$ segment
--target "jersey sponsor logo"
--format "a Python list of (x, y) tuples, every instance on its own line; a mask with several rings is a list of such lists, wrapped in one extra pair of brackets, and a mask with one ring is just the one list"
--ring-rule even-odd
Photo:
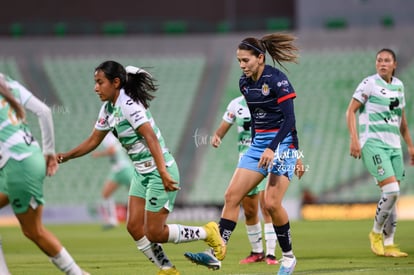
[(248, 88), (249, 87), (243, 86), (241, 90), (243, 94), (248, 94), (249, 91)]
[(106, 118), (99, 118), (98, 122), (99, 126), (105, 126), (107, 120), (107, 116)]
[(153, 198), (149, 199), (149, 203), (154, 206), (156, 205), (157, 199), (156, 197), (151, 197)]
[(265, 117), (266, 113), (263, 109), (259, 108), (256, 108), (254, 112), (255, 119), (256, 118), (261, 118)]
[(267, 83), (266, 83), (262, 85), (262, 90), (261, 90), (263, 95), (265, 96), (269, 95), (270, 91), (269, 87)]
[(290, 85), (289, 84), (287, 80), (283, 80), (278, 82), (277, 83), (277, 87), (286, 86)]

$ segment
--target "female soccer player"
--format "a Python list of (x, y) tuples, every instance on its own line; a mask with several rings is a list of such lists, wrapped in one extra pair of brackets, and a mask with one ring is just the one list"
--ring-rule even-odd
[[(394, 243), (394, 237), (397, 223), (396, 206), (400, 191), (400, 183), (404, 176), (404, 166), (400, 138), (400, 134), (407, 145), (408, 152), (410, 157), (411, 165), (414, 165), (414, 148), (409, 131), (405, 110), (404, 84), (394, 76), (397, 65), (396, 54), (390, 49), (381, 49), (376, 56), (376, 74), (367, 77), (360, 83), (354, 93), (346, 112), (347, 125), (350, 133), (350, 155), (355, 158), (362, 158), (364, 164), (368, 171), (376, 180), (377, 184), (381, 190), (381, 197), (378, 203), (373, 226), (369, 236), (372, 252), (378, 256), (399, 257), (407, 257), (407, 253), (401, 251)], [(359, 109), (359, 139), (356, 120), (356, 113)]]
[(104, 103), (101, 108), (98, 119), (90, 136), (75, 148), (65, 153), (61, 153), (57, 155), (58, 162), (64, 162), (74, 158), (80, 157), (94, 150), (102, 141), (106, 135), (110, 131), (115, 135), (126, 150), (135, 167), (135, 171), (129, 193), (128, 208), (127, 229), (134, 240), (138, 249), (144, 253), (147, 258), (159, 268), (158, 274), (179, 274), (166, 255), (160, 243), (180, 243), (201, 240), (205, 240), (210, 247), (219, 255), (224, 255), (225, 246), (220, 236), (217, 223), (213, 222), (208, 223), (204, 226), (190, 226), (175, 224), (166, 224), (167, 216), (173, 209), (176, 196), (179, 189), (179, 172), (176, 162), (166, 146), (160, 131), (156, 125), (148, 108), (150, 101), (155, 97), (151, 93), (158, 90), (150, 74), (144, 70), (133, 66), (124, 67), (116, 61), (105, 61), (95, 69), (95, 92)]
[[(0, 120), (1, 124), (0, 139), (1, 156), (0, 161), (0, 209), (10, 202), (13, 210), (19, 222), (21, 229), (25, 236), (36, 244), (50, 259), (55, 266), (65, 273), (71, 275), (89, 274), (81, 269), (55, 236), (45, 228), (42, 222), (42, 217), (44, 200), (43, 195), (43, 182), (46, 175), (51, 176), (56, 173), (58, 166), (55, 156), (55, 149), (52, 114), (50, 108), (37, 98), (21, 84), (7, 76), (0, 74)], [(25, 113), (23, 106), (38, 116), (42, 135), (43, 152), (25, 123)]]
[[(240, 264), (246, 264), (265, 261), (269, 265), (273, 265), (278, 264), (275, 254), (275, 249), (277, 242), (277, 238), (272, 223), (272, 219), (264, 205), (264, 192), (266, 184), (266, 178), (261, 183), (248, 193), (241, 203), (244, 211), (247, 234), (252, 248), (250, 255), (240, 261)], [(226, 134), (233, 124), (237, 125), (239, 160), (251, 145), (251, 119), (250, 112), (247, 106), (244, 96), (240, 96), (231, 100), (222, 118), (222, 121), (214, 134), (211, 142), (213, 147), (218, 148)], [(265, 254), (262, 243), (262, 229), (258, 213), (260, 204), (260, 207), (264, 222), (264, 235), (266, 250)], [(299, 158), (295, 170), (299, 180), (305, 171), (300, 169), (304, 166)]]
[[(243, 72), (239, 82), (239, 88), (245, 98), (251, 114), (252, 130), (252, 144), (240, 160), (225, 194), (225, 203), (219, 224), (221, 236), (227, 244), (238, 220), (240, 204), (249, 191), (255, 187), (269, 174), (268, 182), (265, 191), (265, 206), (272, 218), (274, 228), (283, 256), (279, 274), (292, 274), (296, 264), (296, 259), (293, 253), (289, 220), (287, 213), (281, 203), (293, 175), (298, 154), (298, 140), (295, 125), (295, 116), (293, 102), (296, 94), (286, 75), (278, 69), (266, 64), (266, 52), (270, 55), (273, 61), (281, 65), (282, 62), (297, 62), (297, 48), (293, 43), (294, 37), (289, 34), (276, 33), (264, 36), (260, 39), (250, 37), (242, 40), (237, 49), (237, 59)], [(185, 256), (194, 262), (204, 265), (210, 268), (211, 264), (224, 259), (221, 255), (213, 255), (209, 251), (200, 253), (186, 253)]]
[(113, 198), (113, 195), (120, 186), (124, 186), (129, 188), (134, 172), (134, 167), (124, 149), (114, 135), (110, 131), (102, 142), (104, 149), (100, 151), (96, 151), (92, 153), (92, 156), (96, 158), (101, 157), (109, 157), (111, 166), (110, 170), (102, 190), (102, 196), (103, 200), (100, 207), (100, 212), (104, 222), (103, 229), (109, 229), (115, 227), (119, 224), (115, 202)]

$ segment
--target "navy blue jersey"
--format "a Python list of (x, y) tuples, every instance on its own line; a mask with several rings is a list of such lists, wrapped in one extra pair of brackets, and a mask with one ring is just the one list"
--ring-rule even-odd
[[(244, 96), (251, 114), (255, 132), (261, 132), (276, 131), (282, 128), (285, 121), (285, 117), (279, 105), (281, 103), (287, 100), (291, 100), (296, 97), (296, 94), (286, 75), (280, 70), (269, 65), (265, 65), (264, 71), (261, 76), (256, 82), (247, 77), (243, 74), (239, 81), (239, 87), (241, 92)], [(291, 134), (293, 138), (295, 147), (297, 148), (298, 144), (295, 126), (294, 126), (286, 132)]]

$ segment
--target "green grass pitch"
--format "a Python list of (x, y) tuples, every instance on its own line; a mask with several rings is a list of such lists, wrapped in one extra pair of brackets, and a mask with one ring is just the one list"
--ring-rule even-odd
[[(399, 221), (397, 231), (396, 242), (410, 255), (406, 258), (393, 258), (379, 257), (372, 254), (369, 248), (368, 235), (372, 225), (372, 220), (360, 221), (296, 221), (291, 223), (293, 240), (293, 247), (298, 260), (295, 274), (373, 274), (377, 275), (388, 274), (414, 274), (414, 221)], [(81, 266), (92, 274), (128, 275), (133, 274), (156, 274), (157, 270), (153, 264), (149, 262), (137, 248), (123, 225), (113, 230), (102, 231), (100, 225), (92, 225), (48, 225), (47, 227), (58, 236), (64, 245)], [(202, 266), (195, 265), (184, 258), (183, 253), (187, 251), (195, 252), (204, 250), (207, 246), (202, 241), (177, 245), (173, 244), (165, 244), (164, 248), (171, 261), (183, 275), (257, 274), (255, 275), (276, 274), (279, 266), (269, 266), (264, 263), (258, 263), (247, 265), (238, 264), (239, 260), (249, 254), (250, 248), (245, 231), (244, 221), (240, 221), (228, 245), (228, 252), (220, 270), (212, 271)], [(17, 227), (1, 227), (0, 232), (2, 239), (5, 256), (10, 271), (13, 275), (34, 274), (46, 275), (51, 274), (60, 274), (43, 253), (32, 243), (25, 238)], [(280, 258), (281, 252), (278, 246), (275, 254)]]

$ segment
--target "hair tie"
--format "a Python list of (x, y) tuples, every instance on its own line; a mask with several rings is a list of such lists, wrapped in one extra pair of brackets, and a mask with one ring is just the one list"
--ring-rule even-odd
[(152, 75), (143, 69), (141, 69), (141, 68), (130, 65), (128, 67), (127, 65), (125, 69), (128, 75), (129, 74), (135, 74), (144, 73), (150, 76), (151, 78), (152, 76)]

